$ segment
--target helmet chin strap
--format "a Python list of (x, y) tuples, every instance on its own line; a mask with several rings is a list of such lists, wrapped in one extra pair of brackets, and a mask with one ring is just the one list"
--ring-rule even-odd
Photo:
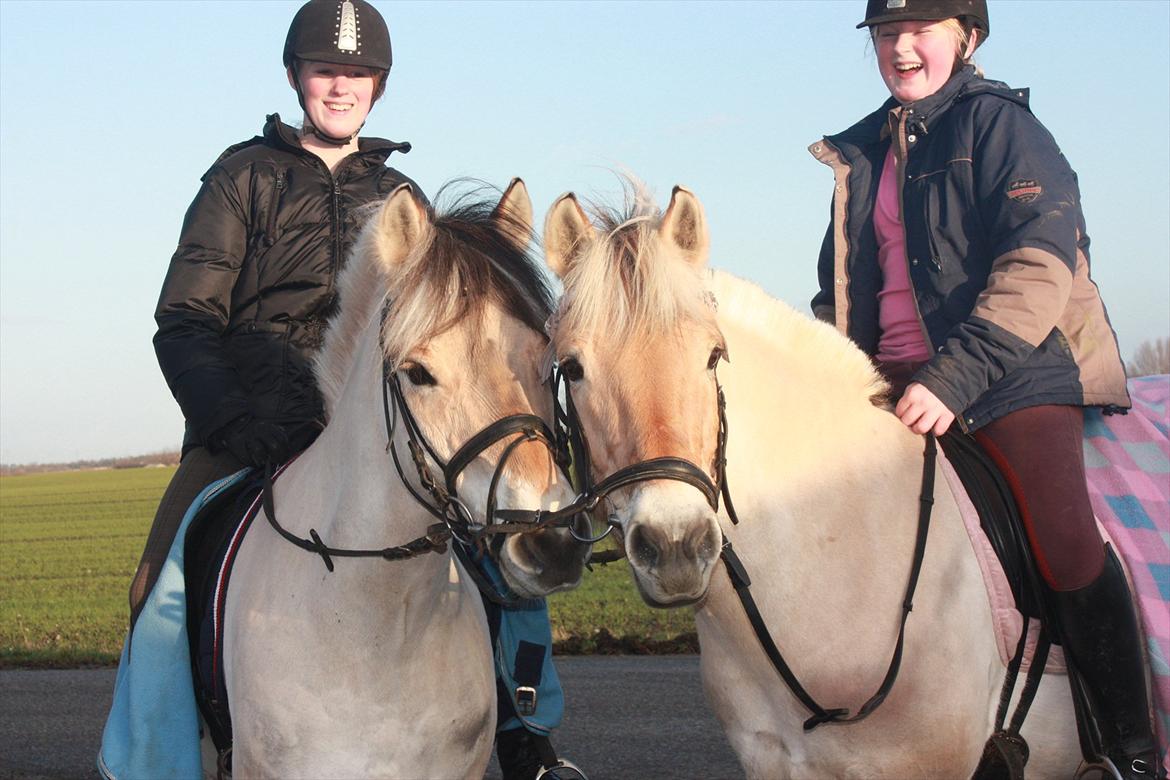
[(311, 121), (308, 114), (298, 75), (294, 69), (293, 83), (304, 118), (301, 131), (301, 135), (312, 135), (326, 144), (342, 147), (348, 144), (356, 138), (364, 126), (365, 120), (354, 133), (347, 137), (339, 137), (331, 136), (315, 126)]
[(364, 126), (364, 122), (354, 133), (347, 137), (335, 137), (327, 134), (312, 124), (306, 113), (301, 130), (301, 135), (312, 135), (323, 142), (339, 147), (347, 145), (357, 137)]

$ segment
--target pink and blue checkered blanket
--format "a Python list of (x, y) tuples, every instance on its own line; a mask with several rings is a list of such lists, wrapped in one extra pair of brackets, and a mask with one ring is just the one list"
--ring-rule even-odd
[(1162, 375), (1131, 379), (1129, 386), (1133, 407), (1127, 415), (1104, 416), (1098, 409), (1086, 410), (1084, 448), (1090, 496), (1095, 514), (1113, 539), (1130, 572), (1145, 629), (1152, 678), (1156, 722), (1164, 763), (1170, 764), (1170, 405), (1170, 376)]

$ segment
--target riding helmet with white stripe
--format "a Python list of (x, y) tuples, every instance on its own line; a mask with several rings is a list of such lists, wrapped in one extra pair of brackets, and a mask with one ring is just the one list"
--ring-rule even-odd
[[(311, 61), (371, 68), (378, 76), (373, 98), (374, 102), (383, 94), (388, 73), (392, 65), (392, 49), (387, 25), (380, 13), (367, 0), (309, 0), (298, 10), (289, 28), (283, 50), (284, 67), (292, 69), (294, 84), (302, 110), (304, 101), (296, 65), (297, 61)], [(331, 138), (314, 129), (317, 136), (332, 143), (345, 144), (351, 139)]]

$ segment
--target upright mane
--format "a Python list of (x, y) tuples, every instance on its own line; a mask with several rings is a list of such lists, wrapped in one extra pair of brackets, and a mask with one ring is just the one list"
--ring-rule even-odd
[(701, 272), (679, 263), (657, 261), (660, 239), (657, 232), (663, 217), (642, 183), (630, 178), (625, 180), (625, 203), (621, 210), (594, 203), (587, 207), (600, 234), (591, 246), (585, 249), (563, 278), (565, 292), (558, 316), (557, 327), (573, 333), (608, 332), (624, 340), (648, 338), (674, 327), (680, 320), (709, 318), (711, 313)]
[(775, 350), (786, 374), (799, 377), (803, 387), (815, 387), (817, 393), (832, 397), (839, 393), (873, 401), (883, 398), (889, 387), (865, 353), (831, 325), (814, 319), (770, 295), (755, 284), (720, 270), (712, 270), (710, 277), (710, 288), (719, 305), (721, 321), (748, 331)]
[(386, 359), (396, 366), (409, 350), (469, 317), (479, 317), (490, 302), (533, 329), (541, 332), (555, 301), (543, 266), (530, 251), (531, 241), (518, 242), (517, 236), (531, 237), (531, 228), (495, 211), (499, 192), (482, 187), (467, 193), (450, 195), (451, 182), (441, 188), (435, 201), (442, 203), (450, 197), (451, 204), (427, 208), (429, 220), (424, 232), (406, 260), (389, 272), (383, 260), (386, 242), (378, 219), (367, 220), (338, 279), (339, 311), (329, 324), (314, 367), (329, 417), (347, 379), (362, 330), (387, 307), (381, 336)]

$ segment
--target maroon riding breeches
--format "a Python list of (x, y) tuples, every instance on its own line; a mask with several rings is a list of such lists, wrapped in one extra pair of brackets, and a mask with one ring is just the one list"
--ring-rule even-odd
[[(1081, 407), (1047, 405), (1024, 408), (1008, 414), (976, 431), (974, 437), (1005, 475), (1016, 498), (1038, 568), (1048, 586), (1057, 591), (1075, 590), (1095, 581), (1104, 566), (1104, 550), (1090, 503), (1084, 466), (1083, 444), (1084, 412)], [(878, 368), (894, 387), (892, 398), (896, 403), (918, 364), (882, 364)]]
[(1049, 586), (1058, 591), (1074, 590), (1089, 584), (1098, 577), (1104, 564), (1103, 542), (1099, 535), (1089, 499), (1083, 454), (1084, 411), (1081, 407), (1046, 405), (1026, 408), (1010, 413), (975, 432), (975, 438), (1005, 474), (1019, 503), (1023, 520), (1040, 572)]

